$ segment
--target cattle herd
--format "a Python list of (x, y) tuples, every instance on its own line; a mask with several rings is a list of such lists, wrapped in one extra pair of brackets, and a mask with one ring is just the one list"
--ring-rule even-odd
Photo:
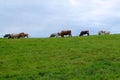
[[(48, 37), (63, 37), (67, 36), (72, 37), (72, 31), (70, 30), (63, 30), (57, 33), (53, 33)], [(10, 39), (19, 38), (26, 38), (24, 37), (28, 38), (29, 36), (29, 34), (22, 32), (21, 33), (15, 34), (6, 34), (2, 37)], [(85, 31), (81, 31), (79, 34), (79, 36), (85, 36), (83, 35), (89, 36), (90, 35), (89, 30), (83, 30)], [(98, 32), (98, 35), (107, 35), (105, 34), (109, 35), (110, 33), (110, 31), (104, 31), (102, 30)]]
[[(70, 37), (72, 37), (72, 33), (71, 32), (73, 31), (69, 30), (61, 30), (63, 31), (57, 33), (53, 33), (49, 36), (52, 37), (58, 37), (59, 36), (64, 37), (66, 35)], [(83, 30), (85, 31), (81, 31), (79, 35), (80, 36), (84, 36), (85, 35), (89, 36), (90, 35), (89, 30)], [(107, 35), (105, 34), (109, 35), (110, 33), (110, 31), (106, 31), (102, 30), (98, 32), (98, 35)]]

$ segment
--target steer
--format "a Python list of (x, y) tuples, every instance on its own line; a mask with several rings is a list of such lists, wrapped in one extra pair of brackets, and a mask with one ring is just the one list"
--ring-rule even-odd
[(89, 35), (89, 31), (87, 30), (83, 31), (81, 31), (79, 36), (83, 36), (83, 35), (87, 34), (88, 37)]
[(64, 37), (64, 35), (72, 36), (71, 31), (72, 30), (63, 30), (59, 33), (57, 33), (59, 36)]

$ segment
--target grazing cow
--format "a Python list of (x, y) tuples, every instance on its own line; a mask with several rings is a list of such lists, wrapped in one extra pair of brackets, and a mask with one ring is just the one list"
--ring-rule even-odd
[(27, 39), (29, 35), (26, 33), (22, 32), (18, 34), (14, 34), (14, 37), (17, 38), (23, 38), (27, 37)]
[(83, 31), (81, 31), (79, 35), (79, 36), (83, 36), (83, 35), (87, 34), (88, 37), (89, 35), (89, 31), (87, 30)]
[(98, 35), (109, 35), (110, 33), (110, 31), (104, 31), (102, 30), (98, 32)]
[(64, 37), (64, 35), (72, 36), (71, 31), (72, 30), (63, 30), (59, 33), (57, 33), (59, 36)]
[(57, 33), (53, 33), (49, 36), (52, 37), (58, 37), (58, 34)]

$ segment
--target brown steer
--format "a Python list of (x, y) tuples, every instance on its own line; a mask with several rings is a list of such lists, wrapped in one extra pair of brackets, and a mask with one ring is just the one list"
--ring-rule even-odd
[(64, 35), (72, 36), (71, 31), (72, 30), (63, 30), (59, 33), (57, 33), (59, 36), (64, 37)]

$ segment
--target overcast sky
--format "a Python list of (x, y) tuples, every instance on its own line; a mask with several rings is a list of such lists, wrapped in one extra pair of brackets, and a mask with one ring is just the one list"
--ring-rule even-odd
[(52, 33), (56, 33), (61, 31), (62, 30), (72, 30), (73, 37), (74, 36), (79, 35), (80, 31), (85, 30), (89, 30), (90, 32), (90, 34), (97, 34), (99, 30), (107, 30), (111, 32), (113, 34), (120, 33), (120, 0), (0, 0), (0, 37), (5, 34), (8, 33), (17, 33), (22, 32), (29, 33), (31, 37), (47, 37)]

